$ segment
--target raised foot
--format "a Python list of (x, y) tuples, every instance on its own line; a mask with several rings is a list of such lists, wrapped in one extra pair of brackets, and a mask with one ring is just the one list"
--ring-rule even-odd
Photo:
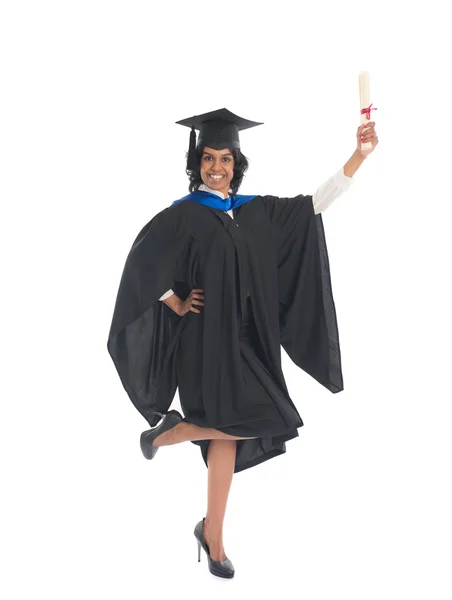
[(158, 447), (167, 445), (171, 445), (182, 441), (181, 435), (180, 437), (181, 430), (185, 424), (184, 422), (180, 422), (171, 429), (162, 433), (155, 438), (152, 444), (153, 447)]

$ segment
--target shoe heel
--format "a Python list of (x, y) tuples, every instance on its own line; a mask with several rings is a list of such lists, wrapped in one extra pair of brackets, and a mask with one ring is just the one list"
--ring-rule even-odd
[(199, 541), (197, 542), (198, 544), (198, 562), (200, 562), (201, 550), (201, 545)]

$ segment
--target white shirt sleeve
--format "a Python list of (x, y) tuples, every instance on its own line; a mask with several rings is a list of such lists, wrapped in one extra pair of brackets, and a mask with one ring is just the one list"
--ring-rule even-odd
[(158, 299), (161, 301), (165, 300), (167, 298), (173, 294), (174, 293), (172, 289), (170, 289), (163, 295)]
[(354, 180), (353, 177), (349, 177), (344, 174), (343, 166), (339, 171), (322, 184), (315, 192), (313, 196), (313, 205), (315, 214), (325, 211), (332, 203), (339, 196), (351, 186)]

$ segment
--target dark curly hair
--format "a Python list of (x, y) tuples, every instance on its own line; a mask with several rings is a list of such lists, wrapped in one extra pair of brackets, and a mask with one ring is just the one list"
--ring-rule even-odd
[[(230, 188), (232, 195), (236, 195), (242, 182), (245, 172), (249, 166), (248, 158), (240, 151), (242, 150), (234, 148), (233, 149), (229, 149), (233, 156), (234, 162), (233, 177), (230, 184)], [(196, 168), (192, 170), (186, 169), (186, 172), (189, 177), (190, 182), (189, 185), (189, 191), (192, 192), (198, 190), (199, 186), (204, 183), (201, 177), (201, 170), (200, 168), (202, 155), (204, 148), (196, 148), (195, 152), (196, 160)], [(188, 159), (188, 151), (186, 156)]]

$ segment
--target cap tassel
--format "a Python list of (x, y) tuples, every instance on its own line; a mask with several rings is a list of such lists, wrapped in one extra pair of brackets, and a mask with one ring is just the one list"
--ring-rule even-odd
[(196, 146), (196, 132), (193, 124), (190, 134), (189, 149), (187, 161), (187, 170), (194, 170), (196, 167), (196, 156), (195, 152)]

